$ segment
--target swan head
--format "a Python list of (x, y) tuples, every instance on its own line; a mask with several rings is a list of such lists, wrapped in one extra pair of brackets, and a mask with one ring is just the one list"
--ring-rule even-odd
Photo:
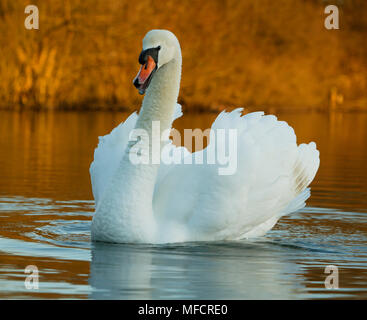
[(139, 63), (142, 65), (139, 72), (133, 82), (135, 86), (139, 91), (140, 94), (144, 94), (150, 83), (156, 71), (164, 65), (178, 57), (180, 53), (180, 45), (175, 35), (171, 32), (167, 30), (150, 30), (145, 36), (143, 40), (143, 49), (139, 56)]

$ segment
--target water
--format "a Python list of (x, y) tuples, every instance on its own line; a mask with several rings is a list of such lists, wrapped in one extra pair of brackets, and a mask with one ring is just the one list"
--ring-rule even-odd
[[(128, 115), (122, 113), (84, 112), (19, 113), (0, 111), (0, 298), (48, 298), (175, 299), (316, 299), (342, 298), (353, 299), (367, 299), (367, 114), (355, 114), (279, 113), (278, 118), (288, 121), (295, 129), (299, 142), (316, 141), (321, 152), (321, 167), (312, 186), (312, 195), (305, 209), (281, 220), (266, 236), (255, 240), (211, 243), (192, 243), (162, 246), (94, 244), (90, 243), (90, 228), (94, 205), (92, 198), (88, 169), (99, 136), (107, 133)], [(208, 128), (216, 115), (203, 115), (186, 115), (175, 123), (176, 128)], [(29, 265), (36, 265), (39, 271), (39, 290), (29, 290), (24, 287), (24, 268)], [(336, 265), (339, 271), (339, 289), (325, 289), (325, 267), (329, 265)]]

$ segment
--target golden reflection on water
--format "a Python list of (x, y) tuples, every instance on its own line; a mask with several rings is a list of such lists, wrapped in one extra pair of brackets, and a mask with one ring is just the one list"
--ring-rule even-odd
[[(44, 197), (58, 200), (79, 199), (92, 199), (89, 175), (89, 166), (93, 158), (93, 152), (98, 142), (98, 136), (105, 135), (129, 115), (125, 113), (97, 112), (20, 112), (22, 113), (2, 111), (0, 115), (0, 151), (0, 195), (19, 195), (27, 197)], [(315, 141), (320, 151), (321, 166), (313, 184), (313, 195), (309, 202), (314, 206), (322, 206), (363, 210), (367, 208), (367, 172), (366, 168), (367, 150), (367, 113), (339, 113), (330, 115), (325, 113), (279, 113), (277, 118), (287, 121), (295, 130), (299, 143)], [(178, 129), (183, 137), (183, 129), (208, 128), (217, 114), (186, 114), (174, 123), (174, 127)]]

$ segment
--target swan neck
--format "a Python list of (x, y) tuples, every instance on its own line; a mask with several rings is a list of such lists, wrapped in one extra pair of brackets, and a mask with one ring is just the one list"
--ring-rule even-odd
[(144, 98), (138, 120), (137, 119), (136, 129), (144, 129), (148, 131), (148, 134), (151, 134), (152, 126), (152, 121), (159, 121), (161, 131), (171, 128), (173, 116), (176, 105), (179, 92), (181, 73), (181, 57), (177, 58), (172, 60), (158, 69), (154, 75)]

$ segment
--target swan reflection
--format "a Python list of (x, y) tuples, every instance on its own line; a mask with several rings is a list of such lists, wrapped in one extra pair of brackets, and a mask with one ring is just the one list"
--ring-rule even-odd
[[(92, 243), (92, 257), (89, 283), (92, 288), (91, 298), (96, 299), (258, 299), (292, 298), (300, 281), (296, 279), (297, 265), (287, 260), (292, 249), (276, 246), (275, 251), (269, 243), (249, 242), (214, 243), (186, 244), (158, 246), (97, 243)], [(284, 276), (286, 272), (286, 281)]]

